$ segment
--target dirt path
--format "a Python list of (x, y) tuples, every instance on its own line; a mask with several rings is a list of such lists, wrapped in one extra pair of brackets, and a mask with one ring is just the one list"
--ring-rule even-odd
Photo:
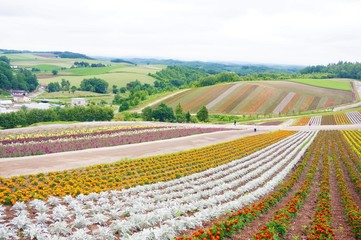
[(136, 158), (163, 154), (187, 150), (236, 139), (245, 136), (267, 132), (266, 130), (254, 132), (250, 129), (248, 130), (234, 130), (210, 133), (194, 135), (175, 139), (171, 139), (135, 144), (84, 150), (68, 152), (57, 153), (45, 155), (33, 156), (14, 158), (4, 158), (0, 159), (0, 177), (6, 177), (44, 172), (55, 171), (83, 167), (96, 164), (114, 162), (123, 159)]

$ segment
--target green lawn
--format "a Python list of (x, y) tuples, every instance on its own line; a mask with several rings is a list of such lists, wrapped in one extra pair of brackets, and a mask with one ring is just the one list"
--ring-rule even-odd
[[(115, 65), (117, 66), (102, 67), (90, 68), (92, 67), (84, 68), (76, 68), (68, 69), (61, 72), (65, 72), (70, 74), (68, 75), (77, 76), (81, 76), (96, 75), (108, 73), (112, 71), (121, 70), (121, 69), (126, 67), (126, 65)], [(60, 72), (59, 76), (61, 74)]]
[(351, 86), (349, 80), (333, 79), (290, 79), (289, 81), (295, 82), (308, 85), (324, 88), (340, 90), (351, 91)]
[(61, 67), (60, 66), (45, 64), (38, 64), (40, 65), (35, 65), (30, 67), (40, 69), (40, 71), (51, 72), (53, 70), (59, 70), (57, 71), (61, 70)]

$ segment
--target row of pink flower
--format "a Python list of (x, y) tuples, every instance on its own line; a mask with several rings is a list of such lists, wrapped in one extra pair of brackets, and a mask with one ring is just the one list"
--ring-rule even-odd
[(4, 158), (7, 157), (17, 157), (33, 155), (38, 155), (69, 151), (73, 151), (92, 148), (96, 148), (114, 146), (137, 143), (159, 140), (168, 139), (196, 134), (227, 130), (230, 129), (220, 128), (166, 128), (164, 129), (159, 129), (156, 131), (136, 131), (134, 130), (132, 134), (121, 135), (111, 135), (108, 137), (90, 137), (78, 139), (76, 138), (63, 139), (38, 142), (30, 142), (23, 144), (22, 143), (6, 145), (0, 145), (0, 157)]

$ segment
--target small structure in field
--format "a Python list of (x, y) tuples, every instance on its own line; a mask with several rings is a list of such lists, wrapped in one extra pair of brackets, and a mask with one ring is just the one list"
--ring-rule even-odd
[(72, 98), (71, 101), (71, 106), (86, 106), (88, 104), (88, 100), (84, 98)]

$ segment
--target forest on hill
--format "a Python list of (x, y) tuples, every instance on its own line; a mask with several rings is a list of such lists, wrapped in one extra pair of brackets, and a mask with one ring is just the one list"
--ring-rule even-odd
[(302, 74), (307, 74), (322, 73), (329, 74), (329, 77), (332, 78), (336, 77), (337, 78), (346, 78), (361, 79), (361, 63), (355, 62), (356, 63), (349, 62), (345, 62), (341, 61), (337, 63), (332, 63), (327, 65), (323, 65), (309, 66), (305, 68), (300, 70), (301, 75)]
[(32, 72), (25, 69), (19, 69), (13, 70), (10, 65), (10, 61), (7, 57), (3, 56), (0, 56), (0, 89), (5, 90), (15, 89), (19, 89), (28, 91), (32, 91), (36, 89), (39, 84), (37, 79), (36, 77)]

